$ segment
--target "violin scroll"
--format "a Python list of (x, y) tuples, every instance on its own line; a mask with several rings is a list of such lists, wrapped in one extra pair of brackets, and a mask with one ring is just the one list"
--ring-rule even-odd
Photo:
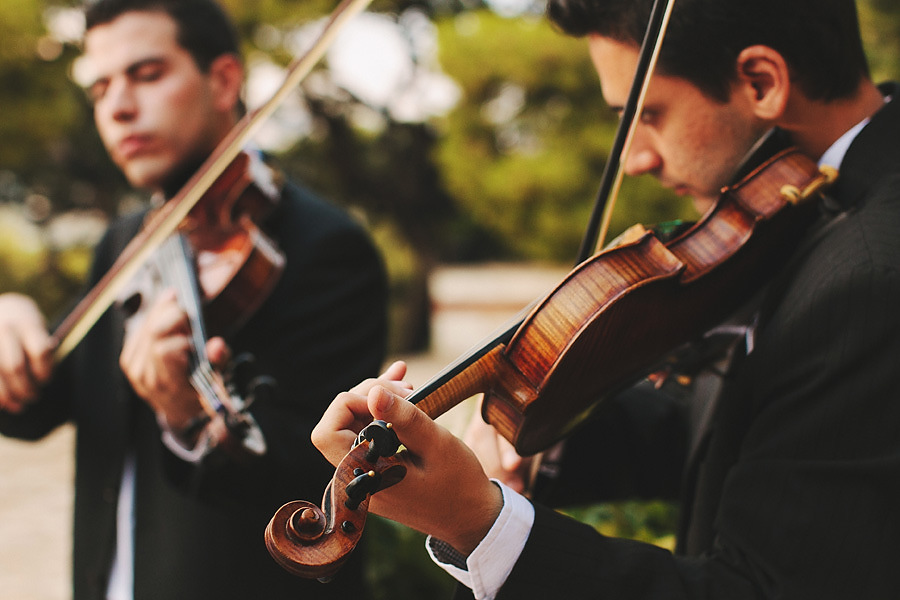
[(397, 452), (400, 444), (390, 425), (381, 421), (375, 421), (362, 430), (353, 448), (337, 467), (334, 477), (325, 491), (321, 508), (307, 501), (293, 501), (282, 506), (271, 519), (265, 531), (265, 541), (268, 551), (278, 564), (288, 571), (298, 576), (326, 581), (338, 571), (360, 540), (366, 520), (369, 496), (401, 481), (406, 473), (406, 468), (402, 463), (402, 454)]

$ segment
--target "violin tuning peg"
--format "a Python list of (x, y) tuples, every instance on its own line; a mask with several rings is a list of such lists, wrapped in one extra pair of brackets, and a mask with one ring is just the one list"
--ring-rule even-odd
[(376, 462), (379, 457), (387, 457), (396, 453), (400, 446), (399, 440), (394, 432), (391, 424), (380, 420), (375, 420), (363, 429), (360, 436), (369, 442), (369, 447), (365, 455), (365, 459), (371, 463)]
[(368, 471), (358, 475), (346, 486), (345, 492), (349, 498), (345, 501), (345, 506), (351, 510), (355, 510), (359, 505), (368, 495), (373, 494), (380, 489), (381, 481), (381, 476), (374, 471)]
[(672, 374), (672, 370), (670, 367), (666, 367), (647, 375), (647, 380), (653, 384), (654, 389), (660, 390), (669, 379)]
[(245, 406), (248, 407), (254, 402), (262, 400), (262, 402), (270, 402), (274, 400), (276, 395), (278, 386), (277, 382), (273, 377), (266, 375), (260, 375), (251, 380), (248, 385), (248, 388), (243, 396), (247, 399)]
[(246, 396), (250, 391), (252, 382), (258, 374), (255, 357), (251, 353), (245, 352), (239, 354), (233, 358), (228, 369), (228, 376), (229, 384), (242, 396)]

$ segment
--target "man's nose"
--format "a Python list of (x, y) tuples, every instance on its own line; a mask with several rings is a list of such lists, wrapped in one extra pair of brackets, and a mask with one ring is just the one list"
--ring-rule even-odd
[(658, 172), (661, 165), (661, 158), (657, 153), (650, 149), (646, 148), (632, 148), (624, 162), (624, 171), (627, 175), (632, 176)]
[(105, 114), (113, 120), (120, 122), (130, 121), (134, 119), (137, 113), (137, 103), (133, 91), (130, 86), (124, 83), (118, 83), (116, 84), (111, 84), (103, 100), (103, 105), (102, 109)]

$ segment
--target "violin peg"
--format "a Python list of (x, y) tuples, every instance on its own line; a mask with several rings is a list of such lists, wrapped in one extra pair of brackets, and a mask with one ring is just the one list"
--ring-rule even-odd
[(394, 432), (391, 424), (380, 420), (375, 420), (363, 429), (360, 433), (359, 439), (364, 439), (369, 442), (369, 446), (365, 456), (366, 461), (374, 464), (379, 457), (388, 457), (396, 453), (400, 446), (399, 440)]
[(277, 391), (278, 386), (277, 382), (273, 377), (266, 375), (260, 375), (251, 380), (247, 389), (243, 395), (245, 399), (245, 409), (255, 402), (260, 401), (264, 403), (274, 401)]
[(233, 358), (227, 370), (227, 382), (237, 390), (240, 395), (245, 395), (249, 392), (251, 383), (258, 374), (256, 364), (255, 357), (250, 352), (242, 352)]
[[(347, 486), (345, 491), (348, 498), (345, 502), (345, 506), (351, 510), (356, 510), (363, 499), (379, 490), (381, 481), (381, 476), (374, 471), (363, 472), (353, 479)], [(355, 469), (354, 474), (362, 470), (360, 469)]]

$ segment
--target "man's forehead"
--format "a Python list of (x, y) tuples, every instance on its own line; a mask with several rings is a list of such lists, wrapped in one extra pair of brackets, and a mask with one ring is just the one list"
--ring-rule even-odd
[[(599, 76), (603, 97), (611, 108), (619, 111), (624, 106), (630, 93), (638, 63), (640, 49), (634, 44), (596, 35), (589, 37), (589, 48), (591, 57)], [(680, 101), (685, 93), (690, 97), (702, 93), (697, 86), (684, 78), (667, 74), (658, 64), (652, 75), (646, 94), (645, 108)]]
[(79, 62), (79, 81), (90, 82), (124, 72), (136, 64), (161, 58), (180, 50), (177, 40), (177, 29), (173, 20), (164, 13), (158, 12), (127, 12), (108, 23), (97, 25), (86, 33), (84, 39), (84, 53)]
[(626, 98), (637, 66), (639, 49), (629, 44), (611, 38), (593, 34), (588, 37), (589, 52), (599, 77), (604, 97), (611, 106), (620, 108)]

